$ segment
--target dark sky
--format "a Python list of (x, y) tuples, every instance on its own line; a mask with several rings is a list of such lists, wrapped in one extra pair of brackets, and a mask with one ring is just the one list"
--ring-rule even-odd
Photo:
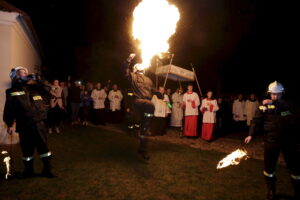
[[(267, 86), (269, 82), (276, 80), (281, 81), (286, 87), (289, 93), (295, 95), (297, 75), (295, 71), (299, 65), (296, 61), (296, 31), (296, 6), (286, 1), (251, 0), (169, 0), (179, 8), (181, 17), (176, 34), (171, 39), (171, 50), (175, 55), (172, 63), (190, 69), (191, 61), (196, 68), (200, 83), (204, 91), (208, 89), (219, 90), (226, 92), (254, 92), (260, 94)], [(119, 67), (130, 52), (136, 52), (135, 44), (130, 35), (132, 12), (140, 0), (78, 0), (74, 1), (58, 0), (9, 0), (8, 2), (29, 14), (35, 27), (42, 45), (46, 58), (44, 64), (48, 66), (52, 77), (66, 78), (69, 74), (87, 80), (104, 82), (109, 78), (116, 82), (123, 83), (123, 78)]]

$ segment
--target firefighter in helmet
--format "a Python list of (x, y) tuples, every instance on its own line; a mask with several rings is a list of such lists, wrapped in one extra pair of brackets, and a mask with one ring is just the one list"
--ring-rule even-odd
[(276, 191), (275, 187), (276, 177), (275, 170), (276, 172), (276, 166), (280, 152), (282, 152), (286, 163), (291, 173), (291, 178), (295, 193), (295, 199), (300, 199), (300, 166), (299, 162), (300, 154), (299, 125), (296, 123), (299, 119), (299, 109), (294, 108), (293, 105), (282, 99), (284, 88), (281, 84), (276, 81), (269, 85), (268, 90), (270, 97), (270, 99), (263, 100), (262, 104), (257, 111), (250, 127), (249, 136), (245, 138), (245, 143), (249, 143), (251, 140), (258, 126), (262, 125), (264, 132), (264, 169), (263, 173), (267, 187), (267, 199), (270, 200), (276, 199)]
[(140, 119), (141, 125), (138, 138), (139, 136), (140, 144), (138, 149), (138, 153), (146, 160), (149, 160), (147, 145), (148, 142), (146, 137), (151, 135), (149, 128), (150, 128), (150, 123), (153, 116), (154, 110), (154, 106), (151, 101), (152, 97), (152, 92), (154, 89), (151, 79), (145, 76), (145, 71), (142, 69), (140, 64), (135, 64), (132, 71), (130, 68), (130, 64), (135, 55), (131, 54), (127, 60), (126, 76), (130, 84), (133, 95), (133, 101), (132, 99), (133, 104), (132, 108), (133, 108), (132, 112)]
[(16, 121), (16, 130), (19, 134), (21, 148), (23, 156), (23, 160), (25, 168), (22, 175), (23, 178), (31, 177), (35, 175), (33, 166), (34, 154), (34, 149), (36, 148), (44, 165), (42, 172), (42, 176), (49, 177), (55, 177), (51, 170), (51, 161), (52, 155), (47, 146), (47, 131), (44, 120), (45, 122), (47, 115), (48, 107), (43, 100), (43, 96), (48, 94), (50, 87), (46, 85), (35, 75), (28, 75), (28, 70), (24, 67), (19, 66), (12, 69), (10, 73), (12, 84), (11, 88), (6, 90), (6, 98), (3, 119), (8, 128), (8, 134), (12, 134), (14, 131), (13, 125)]

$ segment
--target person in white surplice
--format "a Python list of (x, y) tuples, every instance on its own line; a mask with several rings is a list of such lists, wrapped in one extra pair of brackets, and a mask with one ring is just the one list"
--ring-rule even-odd
[(181, 88), (178, 88), (174, 94), (173, 92), (171, 99), (172, 97), (172, 103), (173, 101), (172, 108), (172, 112), (171, 117), (170, 126), (175, 127), (182, 127), (183, 114), (182, 103), (183, 99), (182, 90)]
[(200, 111), (202, 112), (203, 116), (202, 130), (201, 135), (202, 139), (206, 140), (207, 141), (211, 141), (213, 138), (214, 126), (216, 122), (216, 113), (219, 109), (218, 103), (217, 103), (216, 99), (212, 99), (212, 95), (213, 95), (212, 91), (208, 91), (207, 94), (207, 98), (203, 99), (202, 103), (201, 104)]
[(198, 108), (199, 104), (200, 106), (200, 99), (197, 93), (193, 92), (193, 87), (192, 85), (188, 85), (187, 91), (183, 96), (183, 106), (185, 110), (185, 114), (184, 131), (184, 136), (190, 137), (194, 137), (197, 136), (198, 118), (198, 113), (199, 115)]
[(256, 99), (254, 94), (251, 94), (249, 99), (246, 102), (245, 107), (245, 111), (247, 122), (247, 126), (250, 126), (252, 120), (255, 115), (255, 113), (257, 109), (259, 106), (259, 104), (257, 100)]
[(111, 122), (114, 123), (120, 123), (121, 119), (120, 118), (121, 114), (120, 109), (121, 111), (121, 102), (123, 98), (123, 96), (120, 90), (118, 90), (118, 87), (115, 83), (112, 88), (113, 88), (109, 93), (108, 98), (110, 102), (110, 112)]
[(101, 83), (97, 83), (96, 86), (96, 87), (92, 92), (91, 97), (93, 100), (93, 106), (94, 110), (95, 118), (94, 117), (95, 124), (100, 125), (98, 124), (104, 125), (106, 124), (105, 115), (105, 105), (104, 103), (107, 96), (106, 92), (101, 87)]
[(157, 92), (153, 95), (152, 100), (151, 100), (154, 105), (155, 108), (154, 113), (154, 117), (152, 121), (151, 127), (151, 131), (153, 135), (164, 135), (166, 132), (166, 122), (168, 114), (171, 113), (170, 106), (169, 108), (170, 102), (170, 101), (167, 94), (165, 94), (165, 90), (164, 87), (160, 86), (159, 88), (159, 92)]

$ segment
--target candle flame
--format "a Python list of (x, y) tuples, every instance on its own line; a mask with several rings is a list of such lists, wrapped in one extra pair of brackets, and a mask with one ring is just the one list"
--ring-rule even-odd
[(169, 4), (167, 0), (143, 0), (135, 9), (133, 13), (134, 20), (132, 27), (132, 32), (134, 39), (139, 40), (139, 48), (141, 52), (142, 63), (141, 66), (141, 70), (143, 70), (151, 65), (151, 60), (153, 56), (164, 52), (168, 52), (169, 48), (168, 40), (176, 31), (176, 25), (180, 18), (180, 14), (177, 7)]
[(247, 151), (246, 150), (238, 149), (228, 155), (220, 161), (219, 162), (217, 166), (217, 169), (219, 169), (227, 167), (230, 165), (238, 165), (242, 159), (246, 159), (245, 160), (248, 158), (247, 153)]

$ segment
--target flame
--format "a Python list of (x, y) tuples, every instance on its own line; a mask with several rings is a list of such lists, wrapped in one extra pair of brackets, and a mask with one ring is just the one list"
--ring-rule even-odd
[(238, 165), (242, 159), (246, 159), (245, 160), (248, 158), (247, 153), (247, 151), (246, 150), (238, 149), (228, 155), (220, 161), (219, 162), (217, 166), (217, 169), (219, 169), (227, 167), (230, 165)]
[[(3, 161), (6, 165), (6, 169), (7, 171), (5, 177), (5, 179), (8, 179), (9, 176), (11, 176), (10, 167), (10, 160), (11, 160), (10, 156), (6, 156)], [(7, 155), (9, 153), (7, 151), (3, 151), (1, 152), (3, 155)]]
[(179, 20), (180, 16), (178, 9), (174, 5), (170, 5), (167, 0), (143, 0), (135, 9), (133, 13), (134, 21), (133, 20), (132, 31), (133, 37), (139, 41), (139, 48), (141, 52), (142, 63), (141, 66), (143, 70), (151, 65), (151, 60), (153, 56), (168, 51), (169, 47), (168, 41), (171, 36), (176, 32), (176, 25)]

